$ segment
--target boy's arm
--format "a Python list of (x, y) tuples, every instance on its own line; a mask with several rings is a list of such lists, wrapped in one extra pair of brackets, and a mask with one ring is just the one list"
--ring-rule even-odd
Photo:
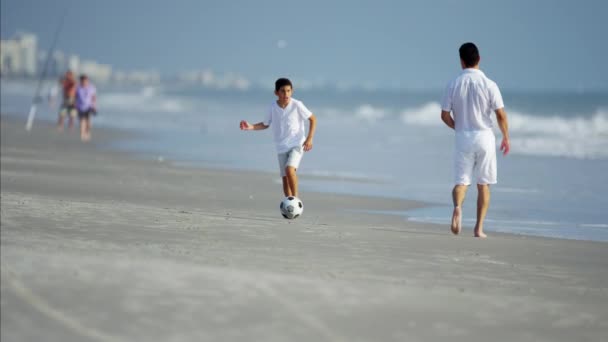
[(310, 124), (309, 127), (309, 132), (307, 137), (303, 145), (304, 149), (304, 151), (309, 151), (312, 149), (313, 145), (313, 140), (316, 128), (316, 118), (313, 113), (308, 119)]
[(265, 123), (261, 122), (255, 124), (251, 124), (244, 120), (243, 119), (240, 123), (240, 129), (243, 130), (263, 130), (268, 128), (270, 126), (263, 124)]

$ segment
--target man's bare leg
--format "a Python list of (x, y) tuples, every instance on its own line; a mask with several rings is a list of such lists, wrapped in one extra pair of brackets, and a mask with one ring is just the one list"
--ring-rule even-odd
[(477, 220), (474, 231), (474, 237), (484, 238), (488, 236), (483, 232), (483, 225), (487, 211), (489, 206), (490, 198), (490, 194), (489, 185), (485, 184), (477, 184), (478, 191), (477, 208)]
[(460, 184), (454, 187), (452, 192), (453, 202), (454, 207), (451, 225), (451, 229), (452, 233), (456, 235), (460, 233), (461, 229), (462, 213), (462, 204), (465, 198), (466, 193), (469, 186)]
[(297, 197), (298, 195), (298, 181), (297, 177), (296, 170), (295, 168), (291, 166), (287, 166), (285, 172), (286, 170), (286, 176), (289, 187), (291, 191), (291, 195)]

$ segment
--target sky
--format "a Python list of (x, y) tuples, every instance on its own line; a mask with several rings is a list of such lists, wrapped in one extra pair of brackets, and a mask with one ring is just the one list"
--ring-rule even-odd
[(563, 1), (557, 0), (419, 0), (403, 1), (311, 0), (299, 1), (235, 0), (229, 1), (181, 0), (0, 0), (0, 34), (4, 40), (21, 30), (38, 34), (40, 48), (48, 48), (63, 13), (67, 11), (67, 20), (59, 38), (58, 49), (125, 70), (155, 69), (164, 74), (208, 68), (220, 73), (235, 72), (255, 82), (273, 82), (277, 77), (286, 76), (298, 81), (367, 86), (384, 86), (418, 89), (441, 88), (460, 71), (458, 48), (464, 42), (473, 41), (480, 49), (482, 70), (503, 88), (546, 90), (608, 90), (608, 19), (608, 1), (598, 0)]

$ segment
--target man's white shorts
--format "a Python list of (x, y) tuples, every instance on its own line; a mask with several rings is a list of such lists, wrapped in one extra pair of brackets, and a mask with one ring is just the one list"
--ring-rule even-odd
[(283, 177), (287, 176), (285, 170), (287, 166), (293, 166), (296, 170), (299, 166), (303, 156), (304, 151), (302, 146), (292, 148), (287, 152), (278, 154), (278, 158), (281, 176)]
[(496, 141), (494, 134), (491, 130), (485, 130), (483, 131), (475, 131), (457, 132), (455, 140), (454, 162), (455, 178), (455, 184), (470, 185), (473, 179), (478, 184), (495, 184), (497, 180)]

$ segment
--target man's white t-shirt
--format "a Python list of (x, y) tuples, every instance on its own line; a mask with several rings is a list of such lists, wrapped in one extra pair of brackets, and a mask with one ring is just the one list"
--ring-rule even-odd
[(275, 100), (269, 109), (268, 113), (263, 123), (268, 126), (272, 126), (277, 153), (284, 153), (296, 147), (302, 146), (305, 140), (305, 121), (311, 117), (312, 113), (301, 101), (291, 98), (289, 103), (284, 109), (279, 106)]
[(495, 82), (486, 77), (481, 70), (473, 68), (468, 68), (463, 70), (459, 76), (448, 84), (442, 102), (442, 110), (448, 112), (453, 112), (456, 132), (492, 130), (492, 122), (491, 115), (497, 109), (504, 107), (503, 100), (499, 89)]

